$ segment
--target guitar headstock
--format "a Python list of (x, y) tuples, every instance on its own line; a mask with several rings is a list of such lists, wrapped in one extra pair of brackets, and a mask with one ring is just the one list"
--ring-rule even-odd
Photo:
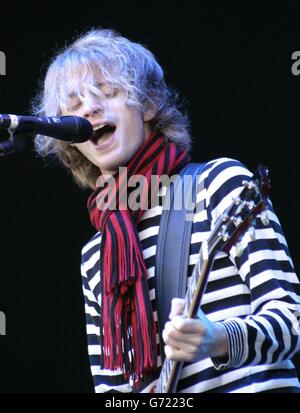
[(219, 219), (211, 238), (211, 248), (214, 249), (229, 252), (232, 246), (236, 245), (236, 254), (239, 255), (242, 251), (241, 246), (237, 242), (247, 231), (251, 239), (255, 240), (255, 230), (253, 226), (254, 221), (259, 218), (264, 225), (268, 225), (268, 220), (266, 210), (266, 202), (269, 196), (270, 190), (270, 182), (268, 174), (268, 169), (260, 164), (251, 180), (242, 182), (244, 186), (237, 198), (234, 198), (232, 204), (228, 207), (223, 215)]

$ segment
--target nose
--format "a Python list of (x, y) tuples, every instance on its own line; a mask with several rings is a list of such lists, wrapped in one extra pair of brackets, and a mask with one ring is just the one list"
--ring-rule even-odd
[(85, 101), (83, 111), (83, 117), (87, 118), (87, 119), (91, 118), (96, 115), (102, 112), (104, 112), (103, 102), (100, 102), (100, 99), (94, 96), (89, 96), (89, 97), (85, 99)]

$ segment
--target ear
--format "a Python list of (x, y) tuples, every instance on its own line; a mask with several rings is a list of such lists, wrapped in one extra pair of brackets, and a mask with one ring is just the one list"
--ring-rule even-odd
[(154, 110), (149, 109), (144, 112), (143, 113), (143, 118), (144, 122), (148, 122), (152, 120), (156, 113)]

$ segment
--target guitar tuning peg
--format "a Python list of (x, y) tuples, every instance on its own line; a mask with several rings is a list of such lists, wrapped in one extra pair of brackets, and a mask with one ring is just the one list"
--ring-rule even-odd
[(248, 232), (248, 233), (251, 241), (255, 241), (256, 240), (256, 236), (255, 229), (253, 226), (249, 227)]
[(235, 246), (235, 252), (237, 257), (240, 257), (242, 254), (244, 250), (244, 249), (241, 243), (239, 241)]
[(267, 214), (267, 211), (263, 211), (260, 215), (260, 218), (263, 224), (263, 225), (268, 226), (270, 222), (269, 221)]

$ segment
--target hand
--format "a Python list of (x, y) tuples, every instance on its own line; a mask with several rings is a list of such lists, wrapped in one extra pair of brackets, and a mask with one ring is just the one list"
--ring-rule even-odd
[(170, 321), (166, 323), (162, 335), (165, 342), (165, 353), (167, 358), (176, 361), (180, 361), (195, 362), (208, 357), (225, 357), (228, 353), (228, 343), (225, 328), (221, 323), (209, 321), (203, 312), (199, 309), (197, 314), (197, 318), (194, 319), (183, 316), (184, 304), (184, 300), (177, 298), (173, 298), (171, 308)]

